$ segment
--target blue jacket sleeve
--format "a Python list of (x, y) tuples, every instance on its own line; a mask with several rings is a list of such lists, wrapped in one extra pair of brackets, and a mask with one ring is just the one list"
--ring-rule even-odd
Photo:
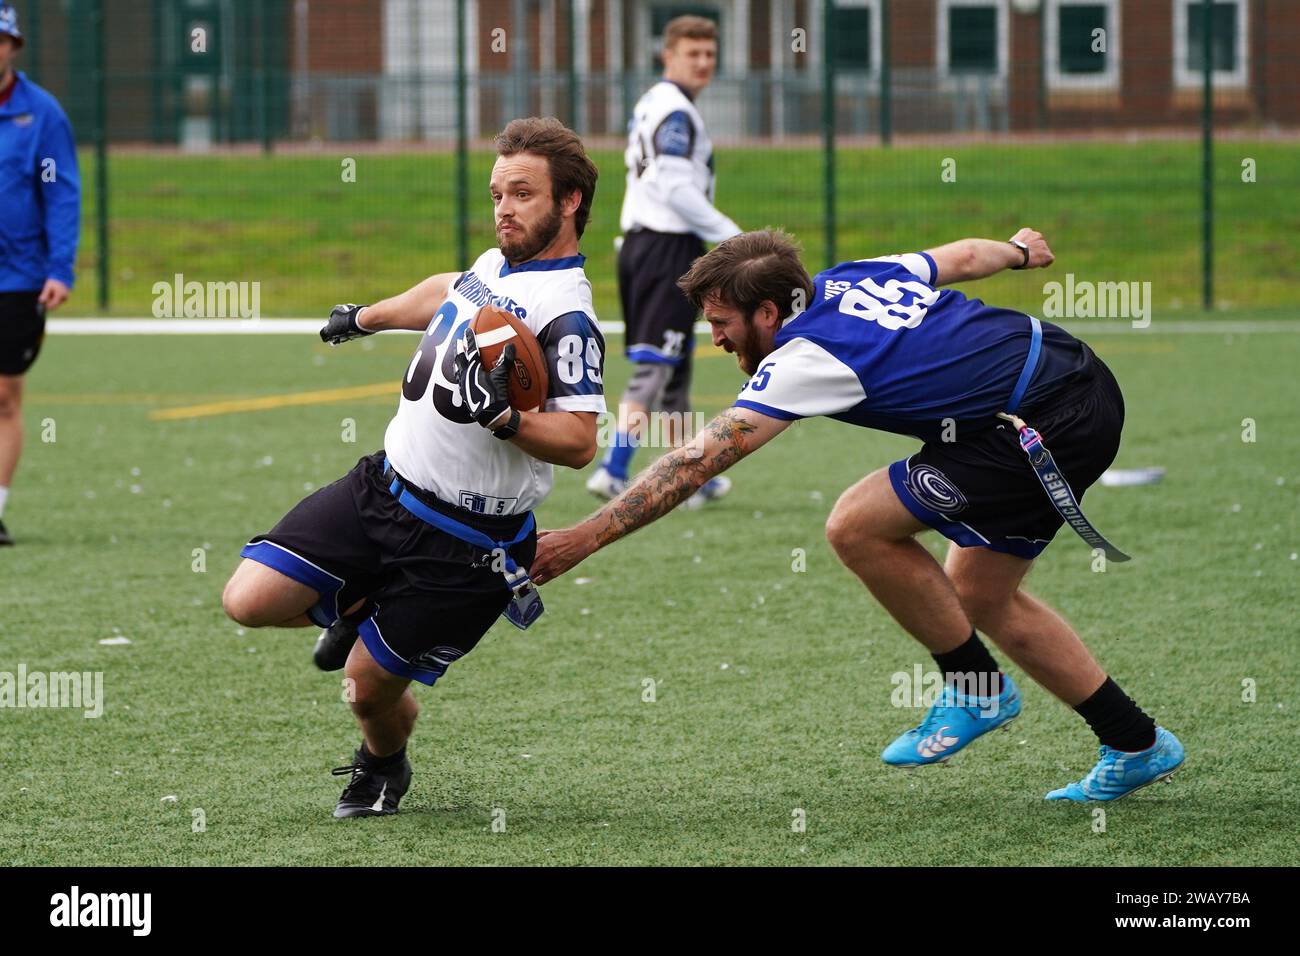
[(48, 254), (46, 274), (72, 288), (74, 280), (74, 267), (79, 240), (81, 191), (77, 156), (71, 126), (64, 112), (56, 107), (48, 116), (40, 151), (37, 175), (39, 179)]

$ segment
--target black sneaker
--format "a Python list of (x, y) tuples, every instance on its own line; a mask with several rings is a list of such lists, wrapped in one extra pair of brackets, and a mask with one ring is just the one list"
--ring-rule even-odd
[(13, 539), (8, 533), (2, 520), (0, 523), (0, 546), (11, 546), (15, 543)]
[(358, 636), (357, 625), (341, 618), (319, 635), (313, 651), (313, 663), (320, 669), (327, 672), (342, 669), (345, 665), (351, 650)]
[(397, 813), (400, 799), (409, 788), (412, 776), (412, 769), (408, 759), (404, 755), (401, 762), (383, 770), (376, 770), (367, 764), (362, 751), (358, 749), (354, 755), (354, 764), (332, 770), (333, 775), (352, 774), (339, 800), (333, 815), (338, 818), (390, 815)]

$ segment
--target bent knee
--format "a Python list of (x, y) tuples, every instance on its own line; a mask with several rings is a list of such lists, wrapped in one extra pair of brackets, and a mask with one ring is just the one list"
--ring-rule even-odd
[(837, 510), (832, 511), (825, 523), (825, 534), (828, 542), (838, 555), (853, 548), (860, 538), (860, 531), (848, 517)]
[(916, 529), (910, 515), (897, 513), (902, 507), (890, 487), (886, 469), (879, 469), (842, 493), (827, 518), (825, 531), (828, 541), (841, 557), (847, 554), (861, 554), (876, 548), (886, 548), (913, 535)]
[(856, 509), (842, 508), (837, 506), (827, 519), (825, 526), (825, 535), (832, 548), (842, 557), (849, 555), (861, 555), (877, 547), (888, 543), (877, 523), (870, 516)]
[(242, 585), (233, 577), (227, 583), (222, 594), (222, 607), (227, 616), (237, 623), (246, 627), (259, 627), (272, 623), (265, 619), (265, 611), (261, 606), (251, 588)]

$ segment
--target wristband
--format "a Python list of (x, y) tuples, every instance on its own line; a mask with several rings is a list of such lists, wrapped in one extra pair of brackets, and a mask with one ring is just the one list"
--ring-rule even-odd
[(521, 417), (520, 412), (516, 409), (511, 408), (510, 412), (510, 416), (506, 423), (491, 431), (493, 436), (500, 439), (505, 440), (512, 438), (518, 433)]

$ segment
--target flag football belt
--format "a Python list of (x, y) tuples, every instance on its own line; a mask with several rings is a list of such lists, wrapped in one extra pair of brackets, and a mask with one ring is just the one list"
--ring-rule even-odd
[(540, 616), (544, 609), (539, 593), (526, 570), (515, 563), (508, 552), (510, 548), (526, 539), (533, 531), (536, 525), (534, 515), (530, 511), (516, 534), (510, 540), (496, 540), (479, 530), (442, 513), (419, 499), (405, 484), (385, 458), (384, 463), (384, 478), (392, 476), (389, 491), (406, 510), (432, 526), (461, 540), (493, 554), (500, 554), (503, 560), (503, 575), (512, 595), (510, 603), (502, 613), (514, 625), (522, 630), (527, 628)]
[(998, 413), (998, 417), (1011, 422), (1019, 433), (1019, 443), (1053, 506), (1072, 529), (1089, 545), (1104, 552), (1108, 559), (1117, 562), (1129, 561), (1130, 557), (1110, 543), (1088, 520), (1066, 479), (1057, 466), (1041, 435), (1015, 414), (1037, 367), (1042, 345), (1042, 325), (1037, 318), (1031, 317), (1031, 341), (1028, 355), (1005, 412)]

